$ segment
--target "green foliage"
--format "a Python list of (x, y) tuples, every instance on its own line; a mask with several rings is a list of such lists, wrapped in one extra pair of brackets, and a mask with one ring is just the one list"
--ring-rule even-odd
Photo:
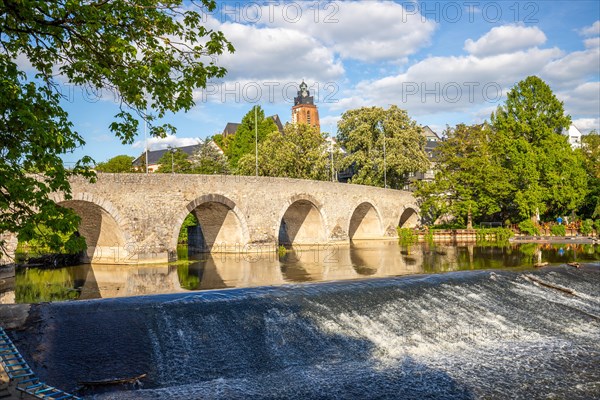
[(212, 138), (212, 139), (219, 148), (224, 151), (224, 138), (222, 134), (215, 134)]
[(188, 232), (187, 228), (191, 226), (197, 226), (199, 223), (196, 217), (191, 213), (186, 216), (186, 217), (183, 222), (179, 232), (178, 241), (179, 244), (188, 244)]
[(288, 251), (285, 246), (281, 245), (279, 245), (278, 248), (278, 257), (281, 258), (285, 256), (288, 252)]
[(518, 226), (521, 233), (524, 233), (531, 236), (539, 235), (540, 233), (539, 228), (533, 224), (533, 222), (529, 219), (519, 222)]
[(584, 235), (590, 235), (593, 231), (593, 227), (594, 221), (590, 219), (586, 219), (582, 221), (581, 226), (581, 233)]
[(510, 187), (507, 173), (497, 164), (497, 156), (493, 151), (490, 141), (493, 132), (488, 124), (468, 126), (460, 124), (453, 128), (448, 128), (445, 133), (447, 138), (437, 149), (436, 174), (434, 182), (423, 182), (418, 185), (417, 196), (423, 199), (421, 209), (428, 210), (432, 215), (430, 219), (434, 220), (443, 215), (451, 215), (462, 225), (466, 225), (469, 211), (475, 221), (488, 220), (493, 215), (501, 210), (498, 199), (506, 197)]
[(540, 251), (541, 247), (541, 245), (537, 243), (523, 243), (519, 245), (519, 251), (525, 255), (531, 257), (535, 255)]
[(594, 221), (594, 228), (596, 232), (597, 235), (600, 236), (600, 219), (598, 219)]
[(349, 154), (343, 159), (342, 168), (352, 167), (355, 171), (355, 175), (351, 178), (352, 183), (384, 187), (384, 140), (386, 150), (385, 165), (388, 187), (402, 189), (408, 181), (408, 174), (412, 172), (426, 171), (429, 167), (429, 161), (424, 150), (425, 138), (420, 134), (421, 128), (408, 115), (406, 111), (400, 109), (396, 106), (391, 106), (388, 110), (378, 107), (365, 107), (348, 111), (343, 114), (338, 126), (338, 139), (341, 146), (347, 150)]
[[(277, 126), (273, 120), (265, 117), (264, 112), (260, 106), (254, 106), (243, 118), (241, 124), (238, 128), (236, 133), (232, 137), (228, 136), (223, 142), (223, 150), (229, 161), (232, 170), (237, 170), (238, 162), (245, 154), (255, 154), (256, 136), (259, 144), (271, 133), (278, 131)], [(255, 113), (256, 115), (256, 126), (255, 123)], [(257, 128), (255, 133), (255, 127)]]
[(565, 236), (566, 234), (566, 230), (565, 226), (561, 224), (562, 225), (555, 225), (551, 226), (551, 231), (552, 235), (557, 236)]
[(563, 106), (544, 82), (536, 77), (529, 77), (516, 85), (508, 94), (506, 102), (491, 117), (491, 124), (469, 126), (460, 125), (446, 132), (448, 139), (439, 146), (438, 171), (433, 182), (420, 184), (417, 193), (421, 203), (421, 209), (431, 214), (431, 219), (447, 214), (455, 217), (458, 221), (465, 222), (470, 211), (475, 223), (486, 220), (525, 220), (539, 213), (546, 219), (553, 219), (558, 215), (567, 215), (579, 208), (583, 203), (588, 190), (588, 181), (581, 152), (573, 150), (562, 132), (570, 126), (570, 117), (564, 113)]
[(225, 175), (230, 173), (230, 169), (226, 158), (215, 143), (213, 138), (208, 137), (204, 141), (190, 158), (192, 164), (191, 168), (191, 172), (197, 174), (221, 174)]
[[(476, 242), (488, 242), (492, 241), (500, 243), (507, 242), (514, 234), (513, 230), (506, 228), (499, 227), (497, 228), (482, 228), (476, 229)], [(489, 238), (491, 237), (495, 238), (492, 240)]]
[(188, 263), (183, 263), (177, 266), (177, 270), (180, 286), (185, 289), (190, 290), (197, 290), (200, 286), (200, 276), (193, 274), (191, 274), (189, 270), (190, 264)]
[(434, 234), (432, 229), (427, 229), (427, 230), (424, 236), (424, 240), (428, 243), (430, 243), (430, 244), (434, 242)]
[[(296, 178), (301, 179), (326, 180), (331, 179), (330, 168), (330, 156), (327, 150), (325, 136), (314, 128), (306, 124), (286, 124), (283, 134), (278, 131), (272, 131), (259, 146), (258, 156), (259, 175), (264, 176)], [(255, 175), (255, 153), (244, 155), (240, 160), (238, 166), (238, 172), (245, 175)], [(341, 159), (340, 153), (337, 150), (333, 159), (337, 160)]]
[(581, 153), (584, 159), (584, 163), (588, 178), (588, 185), (589, 191), (579, 211), (580, 216), (591, 218), (600, 218), (600, 135), (595, 130), (582, 137)]
[(125, 155), (119, 155), (112, 158), (105, 162), (98, 163), (94, 169), (99, 172), (114, 173), (126, 173), (133, 172), (133, 168), (132, 163), (134, 161), (134, 157), (129, 156)]
[(570, 116), (565, 115), (562, 102), (557, 99), (547, 84), (537, 77), (530, 76), (516, 85), (508, 94), (506, 104), (499, 107), (491, 119), (495, 134), (493, 144), (496, 154), (501, 155), (500, 164), (506, 172), (511, 186), (507, 196), (502, 201), (505, 213), (523, 219), (531, 217), (538, 212), (549, 219), (557, 215), (565, 215), (577, 209), (582, 203), (586, 195), (587, 179), (580, 153), (573, 150), (562, 132), (570, 126), (571, 121)]
[(439, 230), (445, 230), (462, 229), (466, 229), (466, 225), (464, 223), (456, 222), (451, 222), (449, 223), (439, 224), (431, 226), (430, 225), (430, 229)]
[[(35, 226), (42, 223), (61, 233), (66, 233), (76, 225), (77, 219), (73, 212), (56, 206), (49, 198), (50, 192), (64, 192), (66, 199), (70, 198), (69, 176), (76, 175), (93, 178), (90, 168), (93, 162), (89, 157), (84, 157), (67, 170), (60, 156), (84, 145), (83, 137), (75, 131), (67, 113), (60, 105), (60, 85), (65, 82), (95, 91), (112, 91), (120, 96), (120, 109), (109, 129), (125, 143), (131, 143), (138, 132), (139, 116), (149, 121), (151, 135), (160, 136), (175, 129), (169, 125), (155, 125), (154, 121), (164, 117), (169, 112), (188, 110), (194, 105), (193, 96), (195, 89), (205, 87), (208, 79), (224, 77), (226, 70), (211, 61), (225, 50), (233, 52), (233, 47), (220, 32), (207, 29), (201, 24), (206, 11), (217, 7), (212, 0), (201, 0), (183, 8), (180, 1), (145, 1), (142, 6), (136, 2), (110, 1), (96, 2), (31, 0), (27, 2), (3, 2), (1, 6), (0, 34), (0, 116), (0, 192), (6, 194), (0, 198), (0, 232), (16, 232), (28, 238), (35, 233)], [(31, 68), (32, 73), (27, 75), (24, 68)], [(147, 108), (153, 110), (156, 115), (146, 113)]]
[(80, 296), (80, 292), (75, 289), (75, 281), (72, 268), (48, 269), (26, 268), (28, 269), (20, 270), (15, 274), (15, 301), (18, 303), (33, 303), (57, 301), (72, 300), (76, 299)]
[(397, 227), (397, 230), (400, 244), (411, 244), (417, 242), (418, 238), (413, 229), (411, 228), (405, 228)]
[(74, 227), (67, 232), (57, 231), (42, 224), (35, 227), (35, 232), (30, 236), (20, 235), (17, 252), (26, 253), (30, 256), (36, 256), (55, 253), (64, 254), (76, 254), (86, 249), (87, 247), (84, 237), (80, 236)]
[(193, 172), (192, 165), (187, 154), (179, 149), (170, 149), (161, 156), (158, 162), (160, 164), (158, 169), (155, 171), (158, 173), (175, 173), (188, 174)]

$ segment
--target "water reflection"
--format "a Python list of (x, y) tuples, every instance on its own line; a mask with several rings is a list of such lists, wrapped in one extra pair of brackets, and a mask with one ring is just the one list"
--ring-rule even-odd
[(213, 289), (273, 285), (296, 282), (312, 282), (369, 278), (476, 269), (511, 268), (530, 268), (537, 262), (564, 263), (575, 260), (582, 261), (600, 261), (600, 246), (588, 245), (547, 245), (535, 243), (508, 246), (448, 245), (421, 244), (403, 247), (394, 242), (356, 241), (349, 245), (329, 245), (294, 248), (282, 257), (272, 251), (244, 254), (202, 254), (188, 257), (184, 248), (179, 255), (181, 261), (174, 265), (131, 266), (117, 265), (87, 265), (51, 270), (33, 268), (17, 270), (14, 288), (5, 288), (0, 295), (0, 303), (16, 302), (21, 303), (116, 297)]

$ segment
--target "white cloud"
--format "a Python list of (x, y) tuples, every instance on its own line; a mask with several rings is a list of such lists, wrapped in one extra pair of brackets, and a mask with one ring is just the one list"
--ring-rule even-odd
[(516, 83), (528, 75), (537, 74), (547, 63), (563, 54), (558, 48), (544, 49), (533, 48), (526, 51), (483, 57), (468, 56), (430, 57), (411, 66), (405, 73), (376, 80), (361, 82), (331, 109), (344, 109), (365, 105), (378, 105), (397, 104), (406, 109), (412, 114), (419, 115), (435, 112), (465, 111), (481, 105), (495, 105), (503, 100), (503, 95)]
[[(202, 141), (198, 138), (179, 138), (174, 135), (168, 135), (164, 138), (150, 137), (147, 141), (149, 150), (156, 150), (165, 149), (169, 147), (180, 147), (194, 145), (199, 143)], [(145, 149), (145, 143), (142, 139), (133, 143), (132, 147), (136, 149)]]
[(330, 80), (338, 78), (344, 74), (344, 69), (342, 63), (336, 59), (332, 50), (319, 43), (315, 38), (305, 33), (286, 28), (262, 28), (234, 23), (226, 23), (218, 27), (234, 45), (236, 49), (235, 54), (225, 54), (219, 57), (219, 64), (228, 69), (227, 80), (249, 79), (254, 80), (282, 80), (303, 77), (309, 75), (320, 81)]
[(572, 121), (575, 126), (583, 133), (588, 133), (592, 130), (596, 129), (599, 133), (600, 131), (600, 118), (578, 118), (580, 119), (575, 119)]
[[(334, 2), (328, 3), (324, 6), (317, 2), (300, 2), (303, 17), (297, 21), (293, 21), (288, 18), (281, 18), (281, 13), (275, 13), (275, 18), (266, 24), (273, 26), (285, 27), (300, 33), (307, 33), (334, 50), (342, 59), (351, 59), (369, 62), (384, 60), (396, 61), (414, 53), (423, 47), (429, 45), (433, 34), (437, 26), (435, 22), (422, 17), (419, 13), (407, 10), (404, 5), (389, 1), (359, 1), (355, 2)], [(316, 15), (315, 5), (321, 9)], [(268, 12), (263, 12), (264, 17)]]
[(330, 116), (320, 117), (320, 124), (323, 128), (323, 129), (328, 131), (331, 130), (331, 126), (335, 127), (341, 118), (341, 115), (332, 115)]
[(475, 41), (468, 39), (465, 42), (464, 49), (471, 54), (477, 56), (486, 56), (513, 52), (517, 50), (525, 49), (545, 43), (547, 39), (545, 34), (536, 26), (528, 27), (517, 25), (506, 25), (495, 27)]
[(590, 26), (588, 26), (583, 28), (578, 32), (583, 36), (591, 36), (600, 35), (600, 20), (599, 20), (595, 22)]
[(580, 51), (576, 51), (568, 54), (561, 58), (551, 61), (541, 70), (541, 74), (544, 78), (549, 80), (553, 87), (572, 87), (577, 83), (583, 81), (591, 75), (597, 74), (600, 69), (600, 47), (596, 47)]
[(588, 48), (595, 48), (600, 47), (600, 37), (594, 37), (596, 38), (592, 38), (584, 40), (585, 47)]
[(575, 116), (580, 118), (592, 116), (597, 117), (600, 112), (600, 82), (587, 82), (579, 85), (573, 89), (572, 89), (557, 93), (557, 97), (564, 102), (566, 112), (573, 116)]

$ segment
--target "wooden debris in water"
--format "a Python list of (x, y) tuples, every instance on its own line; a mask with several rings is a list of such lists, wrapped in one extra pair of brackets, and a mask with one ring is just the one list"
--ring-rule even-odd
[(528, 274), (522, 276), (526, 279), (533, 282), (545, 287), (554, 289), (568, 294), (573, 296), (577, 296), (576, 292), (574, 290), (557, 285), (547, 282), (544, 281), (538, 278)]
[(131, 383), (135, 383), (147, 376), (146, 372), (137, 376), (126, 378), (119, 378), (109, 379), (94, 381), (83, 381), (79, 382), (79, 385), (84, 386), (98, 386), (111, 385)]

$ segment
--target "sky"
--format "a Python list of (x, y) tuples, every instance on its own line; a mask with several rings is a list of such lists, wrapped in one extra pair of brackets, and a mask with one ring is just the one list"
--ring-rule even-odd
[[(594, 1), (360, 1), (326, 1), (286, 2), (280, 1), (220, 1), (215, 11), (205, 14), (205, 26), (223, 32), (237, 51), (219, 56), (217, 62), (228, 69), (226, 78), (209, 82), (206, 88), (196, 90), (194, 109), (167, 116), (164, 121), (177, 127), (177, 136), (147, 140), (151, 149), (188, 145), (222, 131), (227, 122), (239, 122), (254, 104), (260, 104), (267, 115), (278, 114), (284, 123), (291, 120), (291, 108), (299, 83), (306, 82), (319, 110), (322, 131), (335, 135), (337, 122), (345, 111), (364, 106), (388, 107), (393, 104), (403, 108), (420, 125), (428, 125), (441, 135), (447, 125), (482, 123), (506, 98), (507, 92), (518, 82), (531, 75), (537, 75), (547, 82), (564, 105), (574, 124), (584, 133), (600, 128), (600, 2)], [(70, 87), (68, 99), (62, 102), (77, 130), (84, 138), (87, 144), (62, 158), (69, 164), (87, 154), (99, 163), (119, 154), (138, 156), (143, 152), (145, 142), (142, 128), (134, 145), (123, 145), (107, 129), (119, 109), (112, 93), (89, 93), (79, 87)]]

